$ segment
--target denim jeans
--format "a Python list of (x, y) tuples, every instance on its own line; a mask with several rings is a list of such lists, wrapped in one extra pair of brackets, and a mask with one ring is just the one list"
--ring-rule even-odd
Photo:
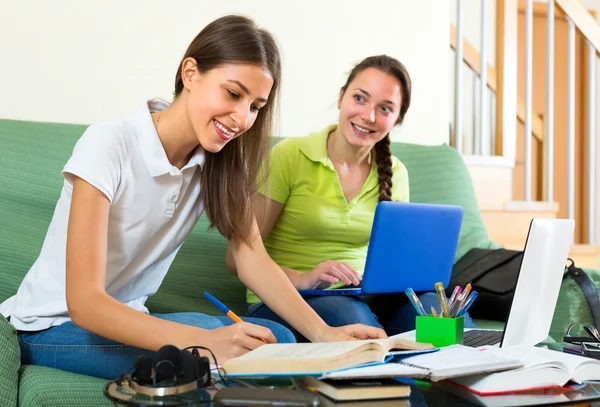
[[(384, 329), (389, 336), (415, 329), (415, 323), (416, 311), (404, 293), (399, 294), (384, 294), (360, 297), (356, 296), (326, 296), (304, 297), (306, 301), (329, 326), (338, 326), (359, 323)], [(291, 330), (294, 334), (298, 342), (304, 342), (308, 340), (262, 303), (250, 304), (247, 311), (248, 317), (267, 319), (277, 322)], [(432, 305), (439, 314), (440, 306), (435, 293), (430, 292), (418, 295), (425, 309), (429, 311)], [(466, 329), (475, 327), (470, 316), (467, 312), (464, 316), (464, 325)]]
[[(42, 331), (30, 332), (19, 332), (19, 340), (22, 364), (40, 365), (76, 373), (109, 379), (113, 379), (126, 372), (133, 367), (138, 356), (145, 355), (155, 358), (156, 353), (112, 341), (84, 330), (76, 326), (72, 322), (68, 322)], [(198, 313), (174, 313), (170, 314), (151, 314), (158, 318), (205, 329), (213, 329), (232, 324), (233, 320), (224, 316), (216, 317)], [(245, 321), (270, 328), (279, 343), (295, 342), (294, 336), (289, 330), (275, 322), (251, 318), (244, 318)]]

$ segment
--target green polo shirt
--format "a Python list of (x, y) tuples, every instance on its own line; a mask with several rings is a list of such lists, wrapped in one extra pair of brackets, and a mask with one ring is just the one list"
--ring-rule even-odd
[[(348, 202), (344, 196), (337, 172), (327, 154), (327, 135), (338, 126), (332, 125), (303, 137), (285, 139), (276, 145), (271, 152), (271, 167), (268, 185), (259, 192), (284, 205), (279, 218), (265, 242), (265, 246), (270, 256), (278, 265), (307, 273), (322, 261), (331, 260), (347, 262), (359, 273), (363, 273), (375, 208), (378, 202), (379, 190), (377, 167), (373, 158), (370, 172), (359, 195)], [(409, 202), (409, 183), (407, 169), (396, 157), (392, 157), (393, 182), (392, 200), (402, 202)], [(255, 303), (261, 300), (248, 289), (246, 302)]]

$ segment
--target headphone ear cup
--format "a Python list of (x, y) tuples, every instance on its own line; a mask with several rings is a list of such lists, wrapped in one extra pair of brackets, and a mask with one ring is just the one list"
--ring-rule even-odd
[(210, 361), (208, 357), (200, 356), (196, 358), (195, 357), (196, 363), (197, 377), (198, 387), (203, 387), (207, 386), (211, 384), (211, 380)]
[(158, 350), (157, 355), (157, 361), (155, 366), (156, 372), (156, 378), (157, 382), (165, 379), (169, 380), (173, 380), (174, 377), (179, 375), (182, 369), (181, 352), (175, 345), (165, 345)]
[(197, 380), (198, 376), (196, 365), (196, 360), (192, 354), (186, 350), (181, 350), (181, 362), (182, 367), (180, 379), (178, 384), (187, 384)]
[(132, 374), (132, 379), (139, 383), (150, 383), (152, 379), (152, 375), (153, 363), (152, 359), (148, 356), (143, 355), (137, 357), (134, 371)]

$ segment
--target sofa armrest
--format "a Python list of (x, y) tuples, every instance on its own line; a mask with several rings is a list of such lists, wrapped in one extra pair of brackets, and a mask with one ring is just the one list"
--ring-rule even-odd
[(17, 403), (20, 361), (20, 350), (16, 330), (9, 321), (0, 314), (0, 406), (16, 407)]

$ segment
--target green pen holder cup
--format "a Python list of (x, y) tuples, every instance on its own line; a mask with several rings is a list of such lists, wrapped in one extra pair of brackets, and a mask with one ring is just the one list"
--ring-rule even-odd
[(437, 318), (432, 315), (425, 316), (416, 316), (416, 342), (425, 343), (429, 343), (436, 347), (442, 347), (457, 344), (463, 344), (464, 338), (464, 319), (462, 316), (457, 318)]

